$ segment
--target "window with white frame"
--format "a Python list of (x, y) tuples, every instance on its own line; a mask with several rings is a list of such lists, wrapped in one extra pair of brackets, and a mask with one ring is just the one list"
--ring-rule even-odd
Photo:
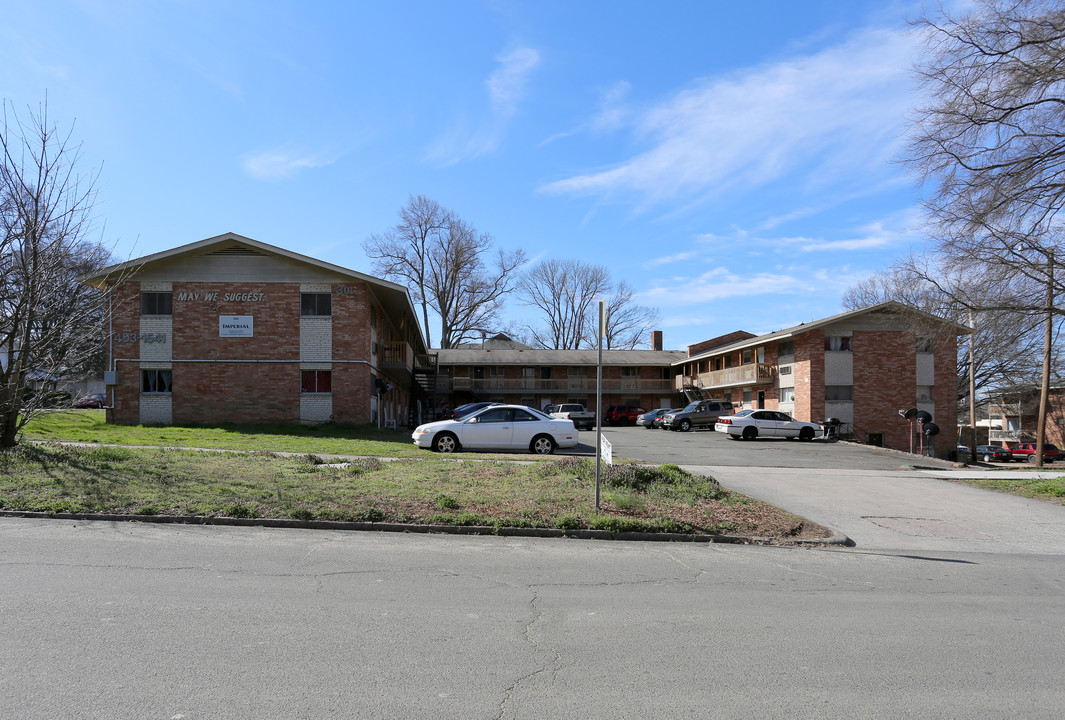
[(825, 351), (840, 352), (852, 352), (852, 338), (849, 336), (825, 336), (824, 341), (824, 347)]
[(916, 399), (918, 403), (931, 403), (934, 399), (934, 386), (918, 385), (916, 388)]
[(794, 403), (795, 399), (795, 387), (788, 387), (786, 388), (780, 388), (780, 403)]
[(141, 369), (141, 375), (142, 379), (141, 388), (142, 393), (172, 393), (172, 370), (158, 369)]

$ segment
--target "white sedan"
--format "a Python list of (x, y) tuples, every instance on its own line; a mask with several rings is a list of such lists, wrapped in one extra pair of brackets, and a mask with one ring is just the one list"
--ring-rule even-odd
[(572, 421), (553, 418), (529, 407), (516, 405), (495, 405), (458, 419), (444, 420), (417, 426), (412, 435), (415, 444), (422, 448), (430, 448), (436, 452), (450, 453), (463, 449), (490, 450), (526, 450), (539, 454), (550, 454), (557, 448), (572, 448), (578, 444), (578, 433)]
[(733, 415), (720, 417), (714, 426), (716, 431), (728, 433), (729, 439), (753, 439), (760, 436), (775, 437), (798, 438), (805, 441), (810, 440), (821, 433), (821, 425), (796, 420), (784, 412), (773, 410), (744, 410)]

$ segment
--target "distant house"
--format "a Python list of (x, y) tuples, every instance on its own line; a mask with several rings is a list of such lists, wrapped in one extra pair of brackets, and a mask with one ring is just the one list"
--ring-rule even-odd
[[(987, 401), (988, 421), (978, 421), (982, 436), (985, 425), (989, 444), (1012, 447), (1020, 443), (1036, 441), (1041, 388), (1033, 383), (994, 390), (990, 393)], [(1065, 386), (1055, 385), (1050, 388), (1047, 414), (1046, 441), (1065, 449)]]

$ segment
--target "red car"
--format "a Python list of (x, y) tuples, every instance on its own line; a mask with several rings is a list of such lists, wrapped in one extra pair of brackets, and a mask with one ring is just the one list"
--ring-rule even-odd
[[(1011, 451), (1012, 459), (1023, 462), (1027, 461), (1032, 463), (1036, 462), (1036, 443), (1022, 443), (1010, 449)], [(1058, 459), (1060, 454), (1058, 449), (1054, 444), (1045, 443), (1043, 447), (1043, 458), (1045, 463), (1051, 463)]]
[(604, 422), (608, 425), (635, 424), (638, 416), (646, 411), (642, 408), (631, 406), (610, 406), (607, 411), (604, 417)]
[(80, 398), (73, 403), (73, 407), (78, 408), (103, 408), (106, 404), (106, 394), (101, 393), (90, 395)]

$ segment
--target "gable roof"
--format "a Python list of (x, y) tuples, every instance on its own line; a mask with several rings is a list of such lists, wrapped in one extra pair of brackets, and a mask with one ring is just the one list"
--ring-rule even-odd
[(310, 257), (233, 233), (226, 233), (216, 236), (110, 266), (92, 275), (81, 278), (82, 282), (100, 289), (105, 289), (109, 282), (134, 276), (147, 266), (165, 263), (184, 256), (199, 254), (217, 245), (220, 252), (242, 246), (266, 253), (365, 283), (370, 286), (378, 300), (391, 315), (409, 314), (418, 329), (422, 347), (426, 347), (425, 336), (407, 289), (402, 285)]
[(769, 341), (786, 339), (807, 332), (870, 314), (896, 314), (908, 316), (926, 324), (940, 326), (956, 335), (972, 333), (972, 328), (893, 301), (888, 301), (879, 304), (841, 313), (836, 315), (773, 332), (756, 336), (714, 348), (674, 363), (678, 365), (689, 360), (714, 356), (723, 353), (760, 345)]

